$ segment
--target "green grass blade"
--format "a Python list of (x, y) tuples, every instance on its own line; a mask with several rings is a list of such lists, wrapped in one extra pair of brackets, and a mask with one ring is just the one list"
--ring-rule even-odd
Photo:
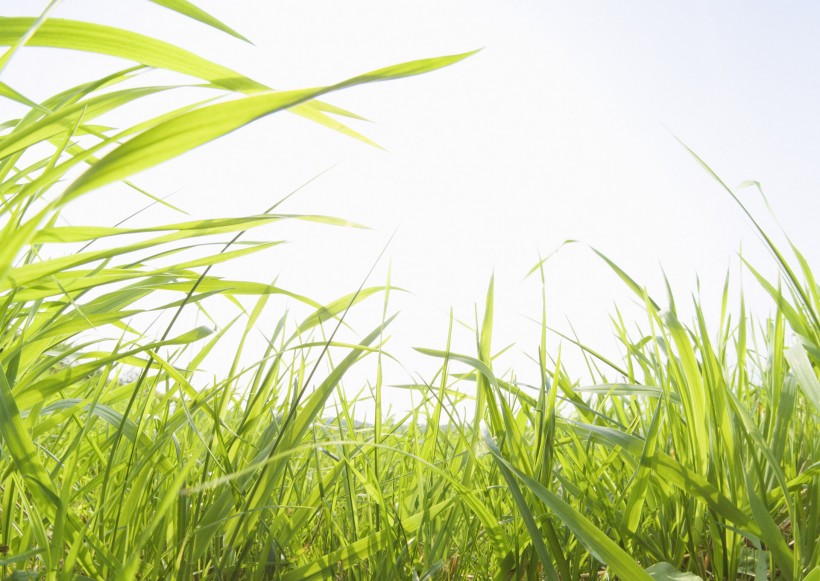
[[(496, 461), (505, 465), (509, 471), (522, 481), (532, 493), (548, 507), (578, 538), (597, 559), (612, 569), (615, 574), (624, 579), (649, 581), (653, 578), (648, 574), (622, 549), (611, 539), (578, 511), (569, 504), (534, 480), (514, 467), (498, 453), (497, 448), (490, 447), (490, 451)], [(489, 438), (488, 434), (485, 439)]]
[(228, 34), (246, 42), (250, 42), (248, 39), (205, 11), (186, 0), (150, 0), (154, 3), (184, 15)]
[(810, 364), (807, 353), (801, 343), (797, 342), (785, 350), (785, 357), (789, 364), (791, 369), (797, 380), (798, 385), (806, 398), (813, 406), (815, 414), (820, 413), (820, 382), (815, 371)]
[(455, 63), (474, 53), (464, 54), (415, 61), (376, 70), (328, 87), (279, 92), (267, 92), (241, 98), (233, 101), (206, 106), (169, 120), (140, 134), (108, 154), (71, 184), (64, 194), (67, 200), (83, 193), (125, 178), (166, 161), (235, 130), (257, 119), (294, 106), (330, 92), (366, 83), (393, 80), (429, 72)]

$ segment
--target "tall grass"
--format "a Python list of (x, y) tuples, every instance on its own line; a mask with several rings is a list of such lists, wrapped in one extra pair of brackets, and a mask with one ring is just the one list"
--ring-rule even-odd
[[(401, 418), (383, 418), (382, 332), (390, 325), (389, 285), (339, 290), (340, 299), (324, 305), (279, 286), (217, 277), (211, 267), (269, 248), (277, 242), (248, 242), (244, 232), (290, 218), (342, 224), (333, 218), (279, 214), (275, 205), (259, 215), (186, 221), (149, 227), (63, 225), (60, 211), (83, 195), (118, 182), (150, 203), (165, 203), (130, 181), (134, 175), (269, 114), (286, 111), (368, 143), (368, 139), (340, 121), (357, 116), (316, 99), (349, 86), (419, 74), (459, 61), (465, 54), (391, 66), (326, 87), (281, 92), (167, 43), (101, 25), (42, 17), (0, 19), (1, 68), (24, 46), (64, 48), (122, 57), (135, 64), (101, 79), (86, 81), (37, 103), (2, 83), (2, 96), (26, 107), (24, 116), (2, 123), (0, 156), (0, 564), (4, 577), (62, 579), (389, 579), (820, 579), (820, 436), (817, 425), (820, 402), (820, 292), (809, 265), (794, 246), (788, 257), (758, 228), (781, 273), (771, 282), (746, 265), (772, 299), (773, 316), (765, 321), (750, 316), (740, 295), (732, 309), (728, 281), (719, 318), (708, 322), (699, 303), (693, 321), (681, 321), (670, 292), (665, 309), (603, 253), (601, 258), (646, 307), (643, 331), (636, 334), (615, 318), (624, 358), (614, 362), (575, 340), (565, 343), (585, 353), (594, 381), (580, 383), (581, 370), (566, 369), (560, 353), (547, 350), (546, 303), (540, 317), (541, 345), (532, 356), (541, 372), (537, 386), (494, 373), (492, 282), (476, 333), (475, 353), (453, 353), (449, 335), (442, 349), (418, 349), (441, 363), (438, 373), (415, 386), (423, 402)], [(205, 98), (118, 130), (98, 124), (96, 118), (176, 87), (139, 84), (145, 68), (165, 69), (200, 79)], [(266, 353), (250, 366), (241, 357), (247, 339), (276, 294), (304, 303), (314, 312), (299, 322), (284, 316), (266, 335)], [(365, 390), (378, 404), (373, 424), (359, 421), (357, 399), (338, 387), (348, 370), (363, 358), (375, 358), (377, 372)], [(357, 345), (336, 335), (349, 308), (382, 294), (385, 314)], [(254, 305), (223, 328), (190, 327), (185, 312), (201, 311), (217, 296)], [(233, 325), (241, 330), (236, 358), (218, 379), (204, 381), (195, 371)], [(157, 2), (240, 38), (234, 30), (185, 2)], [(466, 420), (452, 412), (465, 396), (475, 399), (474, 416)], [(161, 332), (138, 326), (145, 315), (164, 315)], [(95, 329), (111, 329), (108, 341), (83, 339)], [(544, 277), (543, 262), (532, 270)]]

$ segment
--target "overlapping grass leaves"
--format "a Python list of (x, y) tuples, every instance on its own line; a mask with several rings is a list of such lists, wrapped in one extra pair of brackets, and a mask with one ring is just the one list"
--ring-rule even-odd
[[(547, 303), (543, 302), (535, 361), (540, 382), (532, 387), (497, 371), (493, 340), (495, 290), (491, 280), (482, 315), (475, 318), (475, 353), (453, 352), (451, 319), (444, 348), (417, 348), (441, 364), (434, 376), (405, 385), (421, 402), (400, 417), (386, 417), (385, 352), (392, 283), (342, 290), (326, 305), (273, 283), (226, 279), (215, 274), (217, 265), (276, 248), (278, 241), (247, 241), (243, 233), (291, 219), (350, 226), (330, 217), (280, 214), (275, 206), (257, 215), (144, 226), (62, 225), (60, 210), (79, 196), (109, 185), (176, 209), (128, 179), (268, 114), (286, 110), (370, 143), (336, 117), (354, 122), (358, 116), (316, 99), (346, 87), (423, 73), (460, 61), (465, 55), (422, 60), (377, 70), (334, 85), (280, 92), (169, 43), (100, 24), (50, 19), (48, 9), (41, 17), (0, 19), (1, 69), (26, 45), (78, 50), (127, 59), (135, 66), (71, 87), (37, 104), (4, 83), (0, 95), (28, 109), (0, 126), (0, 565), (4, 575), (44, 573), (47, 578), (299, 579), (303, 578), (522, 579), (820, 579), (820, 434), (817, 421), (820, 396), (820, 291), (806, 258), (789, 242), (791, 261), (749, 213), (782, 278), (769, 282), (751, 265), (745, 265), (773, 300), (773, 316), (760, 322), (748, 314), (743, 299), (731, 310), (728, 278), (718, 320), (708, 322), (698, 302), (691, 322), (682, 321), (670, 289), (665, 310), (610, 257), (593, 250), (645, 307), (645, 331), (629, 332), (620, 315), (613, 320), (624, 355), (617, 362), (577, 339), (556, 333), (564, 348), (548, 350)], [(186, 85), (121, 87), (151, 66), (193, 77), (210, 96), (119, 129), (98, 125), (98, 117)], [(354, 341), (336, 336), (350, 307), (384, 293), (383, 321)], [(196, 371), (231, 331), (241, 335), (223, 376), (206, 379)], [(210, 321), (210, 303), (219, 298), (237, 307), (238, 317), (217, 327), (188, 325), (185, 312)], [(354, 396), (342, 386), (349, 370), (367, 357), (375, 360), (375, 379)], [(236, 37), (242, 35), (187, 1), (155, 2)], [(299, 321), (281, 313), (269, 322), (273, 297), (285, 297), (310, 311)], [(591, 363), (586, 379), (563, 364), (562, 352), (576, 346)], [(243, 355), (253, 333), (264, 333), (264, 354), (249, 363)], [(471, 398), (472, 417), (463, 416), (458, 405)], [(371, 397), (377, 408), (369, 417), (361, 410)], [(546, 282), (543, 260), (533, 270)], [(85, 338), (104, 329), (107, 339)], [(162, 321), (157, 333), (144, 321)]]

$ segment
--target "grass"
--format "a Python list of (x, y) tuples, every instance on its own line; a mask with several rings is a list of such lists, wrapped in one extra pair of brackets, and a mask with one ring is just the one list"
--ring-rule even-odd
[[(106, 78), (84, 82), (37, 103), (2, 83), (2, 95), (25, 108), (23, 116), (3, 122), (0, 142), (0, 571), (10, 579), (577, 579), (820, 579), (820, 380), (820, 292), (807, 260), (790, 244), (787, 257), (749, 215), (780, 272), (774, 281), (745, 265), (772, 299), (772, 317), (759, 320), (747, 312), (742, 295), (730, 300), (728, 279), (719, 318), (707, 321), (697, 302), (693, 321), (680, 321), (671, 289), (665, 309), (603, 253), (601, 258), (646, 307), (642, 332), (630, 332), (619, 316), (613, 320), (624, 358), (612, 362), (574, 339), (565, 343), (585, 354), (587, 370), (567, 369), (559, 352), (547, 351), (546, 303), (540, 316), (541, 346), (531, 357), (541, 371), (538, 386), (494, 373), (492, 282), (475, 333), (475, 353), (451, 352), (452, 320), (444, 348), (418, 350), (440, 362), (439, 371), (414, 387), (423, 402), (403, 417), (383, 417), (383, 332), (391, 324), (390, 285), (365, 287), (325, 305), (274, 284), (227, 280), (211, 273), (214, 266), (271, 248), (276, 242), (247, 241), (246, 231), (292, 219), (345, 224), (331, 217), (278, 214), (276, 205), (257, 215), (146, 226), (63, 225), (60, 212), (85, 194), (115, 183), (152, 204), (165, 203), (129, 180), (136, 174), (269, 114), (286, 111), (370, 143), (349, 125), (357, 116), (316, 99), (349, 86), (419, 74), (454, 63), (468, 55), (429, 59), (380, 69), (331, 86), (281, 92), (167, 43), (99, 25), (44, 16), (0, 19), (0, 69), (25, 45), (72, 49), (123, 57), (135, 64)], [(148, 66), (199, 78), (201, 99), (118, 129), (100, 125), (97, 118), (176, 87), (140, 83)], [(300, 321), (283, 314), (274, 328), (266, 327), (267, 351), (251, 364), (242, 357), (247, 338), (281, 295), (312, 311)], [(385, 313), (355, 345), (338, 333), (349, 308), (382, 297)], [(216, 378), (206, 382), (195, 370), (233, 328), (240, 331), (235, 360)], [(240, 316), (215, 330), (189, 323), (217, 298), (234, 301)], [(349, 369), (365, 358), (376, 361), (376, 374), (357, 397), (339, 387)], [(188, 3), (157, 2), (242, 39), (235, 31)], [(371, 424), (360, 421), (356, 403), (372, 395), (377, 412)], [(474, 416), (466, 419), (452, 413), (463, 398), (474, 398)], [(84, 338), (97, 329), (109, 330), (106, 340)], [(543, 263), (532, 268), (544, 280)]]

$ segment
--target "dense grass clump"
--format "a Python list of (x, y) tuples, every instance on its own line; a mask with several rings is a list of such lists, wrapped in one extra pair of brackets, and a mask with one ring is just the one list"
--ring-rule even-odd
[[(625, 355), (615, 362), (578, 343), (589, 364), (585, 370), (566, 369), (559, 353), (547, 352), (547, 325), (542, 312), (537, 386), (494, 373), (492, 284), (477, 328), (475, 353), (454, 353), (449, 347), (419, 350), (440, 361), (440, 370), (417, 385), (423, 403), (402, 418), (382, 418), (382, 340), (391, 319), (386, 298), (384, 315), (358, 344), (344, 343), (336, 333), (350, 308), (374, 295), (389, 296), (390, 286), (362, 288), (325, 306), (276, 285), (215, 277), (212, 266), (270, 248), (277, 242), (247, 242), (244, 232), (288, 219), (343, 223), (329, 217), (279, 214), (275, 205), (259, 215), (186, 221), (143, 227), (62, 224), (60, 211), (83, 195), (115, 183), (163, 204), (128, 178), (271, 113), (285, 110), (367, 142), (339, 119), (355, 120), (355, 115), (316, 99), (353, 85), (423, 73), (459, 61), (465, 54), (391, 66), (327, 87), (281, 92), (167, 43), (100, 25), (44, 17), (0, 19), (1, 70), (23, 46), (65, 48), (126, 58), (136, 64), (101, 79), (84, 81), (36, 104), (4, 83), (1, 96), (25, 107), (25, 114), (0, 124), (0, 569), (4, 578), (90, 579), (624, 579), (820, 579), (820, 291), (807, 260), (792, 246), (788, 260), (751, 218), (779, 269), (777, 280), (768, 280), (746, 265), (772, 299), (772, 316), (765, 320), (751, 318), (740, 296), (734, 309), (727, 290), (718, 319), (709, 322), (697, 304), (693, 321), (680, 321), (671, 292), (665, 309), (608, 258), (602, 258), (646, 307), (643, 333), (629, 333), (622, 322), (614, 328)], [(118, 129), (98, 124), (96, 118), (175, 87), (140, 84), (138, 75), (152, 67), (200, 78), (205, 98)], [(246, 341), (273, 295), (306, 304), (312, 313), (297, 322), (285, 316), (266, 335), (266, 352), (250, 366), (240, 358)], [(365, 424), (355, 412), (356, 400), (337, 388), (348, 370), (362, 358), (376, 359), (377, 371), (368, 389), (377, 403), (375, 419)], [(206, 381), (194, 372), (233, 326), (242, 328), (236, 358), (219, 378)], [(214, 295), (234, 301), (243, 316), (218, 330), (189, 324), (191, 310), (205, 315)], [(161, 3), (233, 35), (239, 34), (187, 3)], [(451, 413), (457, 400), (474, 398), (474, 416), (465, 420)], [(107, 340), (88, 339), (90, 330), (110, 330)], [(148, 317), (163, 324), (159, 333), (140, 324)]]

